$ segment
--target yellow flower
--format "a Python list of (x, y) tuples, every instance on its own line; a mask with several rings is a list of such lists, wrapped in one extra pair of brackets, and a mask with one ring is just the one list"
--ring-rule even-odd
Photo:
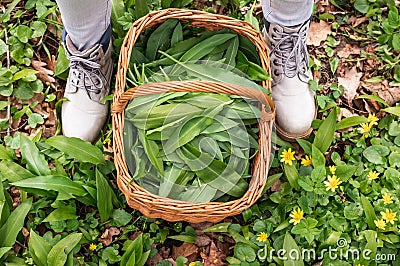
[(338, 176), (334, 175), (332, 176), (328, 175), (328, 181), (324, 181), (325, 186), (327, 191), (330, 190), (333, 192), (339, 187), (337, 186), (343, 182), (339, 180), (341, 179), (336, 177)]
[(384, 204), (388, 204), (393, 203), (393, 201), (391, 195), (387, 193), (385, 193), (384, 195), (383, 193), (383, 197), (382, 195), (384, 202)]
[(310, 166), (312, 164), (312, 160), (311, 156), (306, 155), (304, 159), (302, 159), (301, 164), (304, 166)]
[(390, 212), (387, 208), (385, 212), (381, 212), (382, 218), (388, 223), (394, 224), (394, 220), (395, 221), (397, 220), (396, 215), (398, 213), (394, 212), (395, 213)]
[(336, 166), (332, 165), (334, 166), (329, 166), (329, 169), (332, 175), (333, 174), (334, 175), (336, 171)]
[(370, 170), (369, 174), (368, 175), (369, 180), (374, 180), (378, 178), (379, 177), (379, 173), (378, 173), (374, 171)]
[(294, 156), (295, 152), (294, 151), (292, 152), (290, 147), (287, 151), (285, 148), (281, 155), (282, 159), (280, 161), (285, 163), (286, 164), (292, 165), (292, 161), (295, 160)]
[(104, 140), (103, 143), (105, 145), (111, 146), (111, 140), (108, 138)]
[(378, 123), (376, 122), (380, 120), (373, 114), (369, 114), (368, 119), (368, 121), (373, 125), (377, 125)]
[(382, 219), (378, 220), (375, 220), (374, 222), (377, 228), (384, 230), (386, 226), (386, 222)]
[(268, 237), (268, 235), (264, 232), (260, 232), (262, 233), (258, 234), (256, 240), (260, 242), (266, 242)]
[(366, 138), (368, 137), (368, 133), (369, 133), (373, 125), (372, 123), (362, 123), (361, 125), (361, 129), (360, 127), (359, 130), (363, 135), (364, 133), (364, 137)]
[(190, 262), (188, 266), (195, 266), (197, 264), (194, 262)]
[(94, 251), (97, 249), (97, 245), (93, 243), (92, 242), (89, 246), (89, 250)]
[(303, 218), (304, 212), (299, 208), (296, 210), (294, 209), (289, 216), (293, 218), (294, 219), (289, 220), (289, 223), (293, 223), (295, 225), (299, 224), (300, 222)]

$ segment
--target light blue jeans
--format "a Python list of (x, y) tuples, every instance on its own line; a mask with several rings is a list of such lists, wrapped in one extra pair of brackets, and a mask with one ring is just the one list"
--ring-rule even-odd
[(107, 29), (110, 24), (111, 11), (112, 7), (112, 0), (56, 0), (57, 4), (59, 7), (63, 23), (66, 31), (77, 49), (81, 51), (90, 47), (99, 42), (103, 34)]
[(314, 0), (261, 0), (264, 18), (269, 22), (273, 24), (277, 24), (283, 26), (293, 26), (301, 24), (311, 18), (313, 8)]
[[(66, 30), (72, 41), (79, 50), (86, 49), (99, 42), (99, 41), (109, 25), (112, 5), (112, 0), (56, 0), (60, 10), (62, 19)], [(278, 24), (284, 26), (293, 26), (301, 24), (311, 17), (314, 0), (262, 0), (263, 13), (266, 20), (273, 24)]]

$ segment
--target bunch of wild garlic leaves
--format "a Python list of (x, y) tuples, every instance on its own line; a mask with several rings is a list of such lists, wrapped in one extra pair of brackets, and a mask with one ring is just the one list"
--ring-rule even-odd
[[(166, 197), (193, 202), (225, 201), (240, 197), (247, 191), (251, 160), (258, 151), (258, 120), (260, 116), (260, 110), (255, 100), (238, 96), (219, 94), (192, 92), (175, 92), (142, 96), (133, 99), (125, 110), (124, 142), (126, 159), (133, 179), (151, 193)], [(170, 19), (155, 29), (148, 29), (139, 39), (132, 51), (127, 80), (129, 84), (135, 86), (145, 83), (179, 80), (198, 80), (231, 83), (264, 91), (266, 90), (255, 82), (269, 79), (267, 72), (259, 66), (260, 60), (254, 45), (251, 41), (228, 30), (211, 31), (190, 27), (190, 23), (182, 23), (176, 19)]]

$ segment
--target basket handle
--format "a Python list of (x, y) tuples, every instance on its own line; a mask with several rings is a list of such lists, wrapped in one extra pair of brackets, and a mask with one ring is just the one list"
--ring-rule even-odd
[(268, 117), (264, 117), (268, 120), (275, 118), (275, 107), (271, 98), (265, 93), (256, 89), (250, 88), (243, 86), (232, 84), (217, 82), (192, 80), (186, 81), (176, 81), (160, 82), (145, 84), (132, 88), (124, 92), (114, 103), (112, 109), (113, 113), (122, 113), (128, 102), (132, 99), (140, 96), (170, 92), (203, 92), (227, 94), (243, 96), (256, 99), (263, 105), (263, 109)]

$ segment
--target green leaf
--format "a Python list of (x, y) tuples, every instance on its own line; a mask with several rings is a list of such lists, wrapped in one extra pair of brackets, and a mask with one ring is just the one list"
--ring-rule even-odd
[(266, 191), (274, 185), (277, 180), (279, 180), (282, 175), (282, 173), (277, 173), (279, 174), (275, 174), (267, 177), (266, 183), (263, 191), (265, 192)]
[(182, 55), (182, 57), (178, 60), (181, 62), (192, 61), (201, 59), (212, 51), (216, 46), (220, 45), (233, 38), (238, 35), (236, 35), (231, 33), (223, 33), (219, 34), (216, 34), (202, 41), (194, 46)]
[(349, 179), (354, 175), (358, 168), (358, 166), (352, 165), (338, 165), (337, 167), (336, 165), (336, 170), (335, 174), (342, 182), (346, 182)]
[(368, 0), (356, 0), (354, 3), (354, 5), (355, 9), (361, 13), (365, 14), (366, 13), (368, 12), (369, 8), (369, 4)]
[(313, 144), (312, 145), (312, 163), (314, 167), (325, 166), (326, 161), (325, 158), (325, 157), (321, 151)]
[(14, 74), (13, 79), (13, 81), (15, 81), (26, 78), (29, 78), (29, 76), (34, 76), (38, 71), (31, 69), (25, 68), (21, 70)]
[(305, 190), (306, 191), (312, 192), (314, 189), (314, 184), (312, 180), (311, 180), (309, 176), (299, 176), (298, 181), (299, 186)]
[(256, 254), (252, 247), (249, 246), (244, 243), (239, 242), (239, 243), (236, 244), (234, 248), (234, 253), (235, 257), (239, 259), (243, 262), (247, 261), (248, 262), (252, 262), (256, 260)]
[(135, 0), (135, 13), (136, 19), (140, 18), (144, 16), (149, 13), (149, 8), (146, 0)]
[(351, 220), (355, 220), (362, 216), (362, 208), (359, 208), (362, 206), (360, 206), (355, 203), (351, 203), (345, 207), (344, 210), (344, 215), (346, 219)]
[(354, 126), (358, 125), (362, 123), (368, 123), (368, 119), (366, 117), (362, 116), (351, 116), (353, 117), (348, 117), (343, 119), (336, 124), (336, 129), (334, 130), (339, 130)]
[[(66, 80), (68, 76), (69, 62), (68, 58), (67, 58), (65, 53), (65, 49), (61, 44), (58, 49), (58, 55), (56, 63), (56, 67), (55, 70), (54, 75), (61, 78), (61, 79)], [(117, 0), (114, 0), (113, 3), (117, 2)]]
[(321, 231), (319, 229), (315, 228), (317, 226), (318, 222), (316, 219), (312, 218), (306, 218), (292, 228), (291, 233), (300, 235), (305, 237), (309, 244), (313, 241), (316, 235), (320, 234)]
[[(6, 253), (12, 249), (12, 247), (0, 247), (0, 262), (1, 260), (1, 259)], [(40, 266), (39, 264), (38, 266)]]
[(340, 62), (339, 58), (335, 57), (333, 57), (329, 59), (330, 67), (332, 74), (334, 75), (338, 67)]
[[(376, 231), (372, 230), (364, 230), (363, 233), (367, 242), (363, 250), (367, 250), (369, 251), (368, 256), (370, 258), (375, 258), (376, 256), (378, 245), (378, 236)], [(360, 264), (363, 265), (369, 265), (371, 261), (371, 259), (366, 259), (368, 258), (364, 256), (360, 256)], [(357, 264), (358, 262), (358, 261), (356, 262)], [(383, 252), (382, 255), (384, 254)]]
[(33, 33), (31, 29), (27, 26), (23, 25), (19, 25), (16, 29), (16, 37), (23, 43), (28, 43), (29, 39), (32, 37), (32, 33)]
[(125, 10), (124, 0), (113, 0), (112, 3), (111, 17), (112, 27), (113, 31), (116, 32), (118, 37), (122, 38), (124, 34), (122, 27), (118, 21), (119, 18), (123, 17), (126, 9)]
[[(283, 245), (283, 249), (287, 251), (285, 256), (289, 259), (285, 260), (284, 261), (283, 265), (286, 266), (304, 266), (304, 263), (301, 257), (301, 251), (299, 247), (296, 242), (291, 235), (287, 232), (285, 235)], [(298, 256), (299, 257), (288, 256), (288, 254), (286, 254), (290, 251), (292, 255), (293, 254), (297, 254)], [(292, 252), (295, 251), (297, 252)]]
[(30, 25), (30, 27), (33, 31), (32, 38), (36, 38), (41, 37), (43, 36), (47, 28), (47, 24), (41, 21), (33, 21)]
[(355, 98), (356, 99), (368, 99), (376, 101), (388, 107), (391, 106), (388, 103), (381, 98), (375, 95), (362, 95)]
[(82, 162), (86, 162), (94, 164), (105, 164), (105, 160), (103, 155), (100, 149), (93, 145), (78, 138), (72, 137), (58, 136), (54, 136), (48, 139), (47, 139), (46, 143), (65, 153), (70, 156)]
[[(188, 143), (203, 132), (205, 129), (213, 123), (213, 118), (216, 114), (210, 114), (210, 112), (207, 112), (208, 108), (203, 114), (198, 116), (191, 119), (185, 123), (179, 128), (175, 132), (166, 142), (163, 146), (163, 148), (166, 154), (170, 154), (178, 148)], [(222, 105), (219, 109), (220, 110), (222, 109)], [(213, 109), (218, 111), (218, 108)]]
[(45, 176), (38, 176), (22, 180), (10, 184), (23, 189), (26, 188), (32, 188), (45, 190), (49, 190), (66, 193), (67, 194), (72, 194), (78, 196), (84, 196), (87, 192), (82, 188), (81, 184), (75, 182), (68, 178), (68, 177), (56, 175), (49, 175)]
[(71, 219), (75, 219), (79, 217), (76, 214), (76, 208), (71, 206), (60, 206), (48, 215), (42, 222), (48, 222), (63, 221)]
[(177, 121), (183, 117), (190, 118), (203, 112), (202, 109), (192, 105), (184, 103), (178, 104), (172, 104), (156, 106), (152, 108), (135, 113), (132, 118), (129, 117), (129, 113), (127, 113), (127, 119), (131, 120), (138, 129), (142, 129), (149, 130), (147, 129), (157, 128), (170, 123)]
[(392, 47), (393, 47), (395, 51), (400, 51), (400, 35), (399, 33), (395, 33), (392, 38)]
[(306, 154), (311, 155), (312, 153), (312, 144), (309, 142), (305, 140), (297, 138), (296, 140), (302, 148)]
[(197, 237), (192, 235), (177, 235), (173, 236), (168, 236), (168, 238), (184, 242), (191, 243), (195, 243)]
[(400, 107), (387, 107), (389, 108), (382, 109), (383, 111), (393, 114), (397, 116), (400, 116)]
[(0, 229), (0, 247), (12, 247), (15, 242), (18, 234), (21, 230), (24, 224), (25, 218), (29, 211), (32, 205), (32, 198), (29, 198), (21, 203), (15, 210), (11, 212), (11, 213), (7, 220)]
[(143, 241), (142, 234), (141, 234), (137, 236), (135, 240), (131, 242), (121, 259), (120, 265), (127, 265), (125, 266), (132, 265), (136, 265), (135, 263), (136, 261), (140, 261), (142, 255), (143, 249)]
[(143, 146), (146, 154), (151, 163), (157, 170), (159, 174), (163, 176), (164, 174), (164, 167), (162, 158), (159, 156), (160, 150), (156, 142), (148, 139), (143, 130), (138, 130), (138, 133), (139, 139)]
[(14, 153), (8, 148), (2, 145), (0, 145), (0, 160), (7, 160), (12, 161), (14, 158)]
[(132, 219), (132, 215), (123, 210), (115, 209), (112, 214), (112, 218), (113, 218), (112, 222), (112, 226), (116, 226), (119, 227), (127, 225)]
[(47, 259), (47, 263), (49, 266), (56, 265), (63, 265), (66, 263), (68, 254), (72, 251), (82, 238), (82, 234), (80, 233), (73, 233), (68, 235), (55, 244), (48, 254)]
[(369, 162), (377, 164), (384, 164), (386, 160), (386, 156), (389, 155), (390, 151), (391, 150), (387, 147), (382, 145), (374, 145), (368, 147), (363, 151), (363, 155)]
[(298, 178), (299, 178), (299, 174), (297, 169), (295, 165), (289, 165), (285, 163), (284, 165), (283, 163), (284, 169), (284, 173), (290, 184), (292, 188), (299, 189)]
[(218, 160), (213, 159), (212, 157), (205, 153), (202, 153), (187, 143), (182, 149), (183, 158), (190, 169), (195, 172), (200, 179), (204, 182), (212, 187), (217, 189), (232, 196), (237, 197), (241, 197), (246, 190), (247, 190), (248, 184), (246, 181), (241, 178), (241, 176), (228, 165)]
[(209, 227), (203, 230), (203, 232), (219, 232), (224, 233), (228, 232), (228, 230), (229, 226), (233, 223), (227, 222), (223, 223), (219, 223), (215, 225)]
[(239, 40), (238, 36), (235, 36), (233, 40), (233, 41), (230, 42), (224, 57), (226, 58), (225, 61), (226, 64), (234, 66), (236, 65), (236, 62), (235, 62), (238, 50), (239, 44)]
[(27, 169), (32, 172), (38, 175), (48, 175), (50, 174), (50, 170), (48, 166), (48, 164), (43, 155), (39, 153), (39, 150), (33, 142), (27, 137), (21, 134), (20, 137), (20, 146), (22, 157), (26, 160), (27, 164)]
[(97, 201), (97, 205), (99, 212), (101, 220), (101, 222), (105, 222), (112, 215), (113, 209), (112, 198), (114, 193), (109, 183), (103, 175), (97, 168), (95, 172), (96, 174), (96, 185)]
[(176, 260), (176, 266), (186, 266), (186, 264), (188, 261), (188, 259), (182, 256), (179, 256)]
[(313, 144), (323, 153), (325, 153), (329, 148), (333, 140), (334, 136), (334, 131), (335, 133), (337, 115), (336, 108), (333, 108), (332, 110), (326, 119), (322, 123), (319, 128), (314, 140)]
[(28, 121), (28, 123), (31, 128), (37, 128), (35, 127), (39, 124), (43, 124), (44, 123), (44, 119), (43, 118), (40, 114), (34, 113), (33, 114), (29, 116)]
[(39, 236), (36, 232), (31, 229), (30, 232), (30, 236), (28, 244), (29, 248), (28, 250), (34, 261), (38, 266), (47, 266), (47, 256), (51, 249), (51, 245), (43, 238)]
[(311, 178), (316, 184), (321, 183), (326, 179), (326, 170), (324, 164), (323, 166), (319, 166), (314, 168), (311, 174)]
[(157, 52), (160, 48), (162, 46), (167, 44), (171, 37), (174, 29), (179, 21), (176, 19), (170, 19), (160, 25), (150, 36), (147, 42), (146, 56), (150, 61), (154, 61), (156, 58)]
[(376, 215), (374, 209), (369, 200), (365, 196), (361, 194), (361, 202), (366, 218), (366, 219), (368, 226), (371, 230), (374, 230), (376, 227), (374, 221), (375, 219), (376, 221)]
[(2, 180), (7, 180), (10, 182), (16, 182), (23, 179), (29, 178), (34, 176), (34, 175), (23, 167), (18, 164), (11, 161), (1, 161), (0, 164), (0, 171), (2, 178)]
[(1, 56), (7, 52), (8, 48), (7, 49), (7, 45), (1, 38), (0, 40), (0, 56)]

